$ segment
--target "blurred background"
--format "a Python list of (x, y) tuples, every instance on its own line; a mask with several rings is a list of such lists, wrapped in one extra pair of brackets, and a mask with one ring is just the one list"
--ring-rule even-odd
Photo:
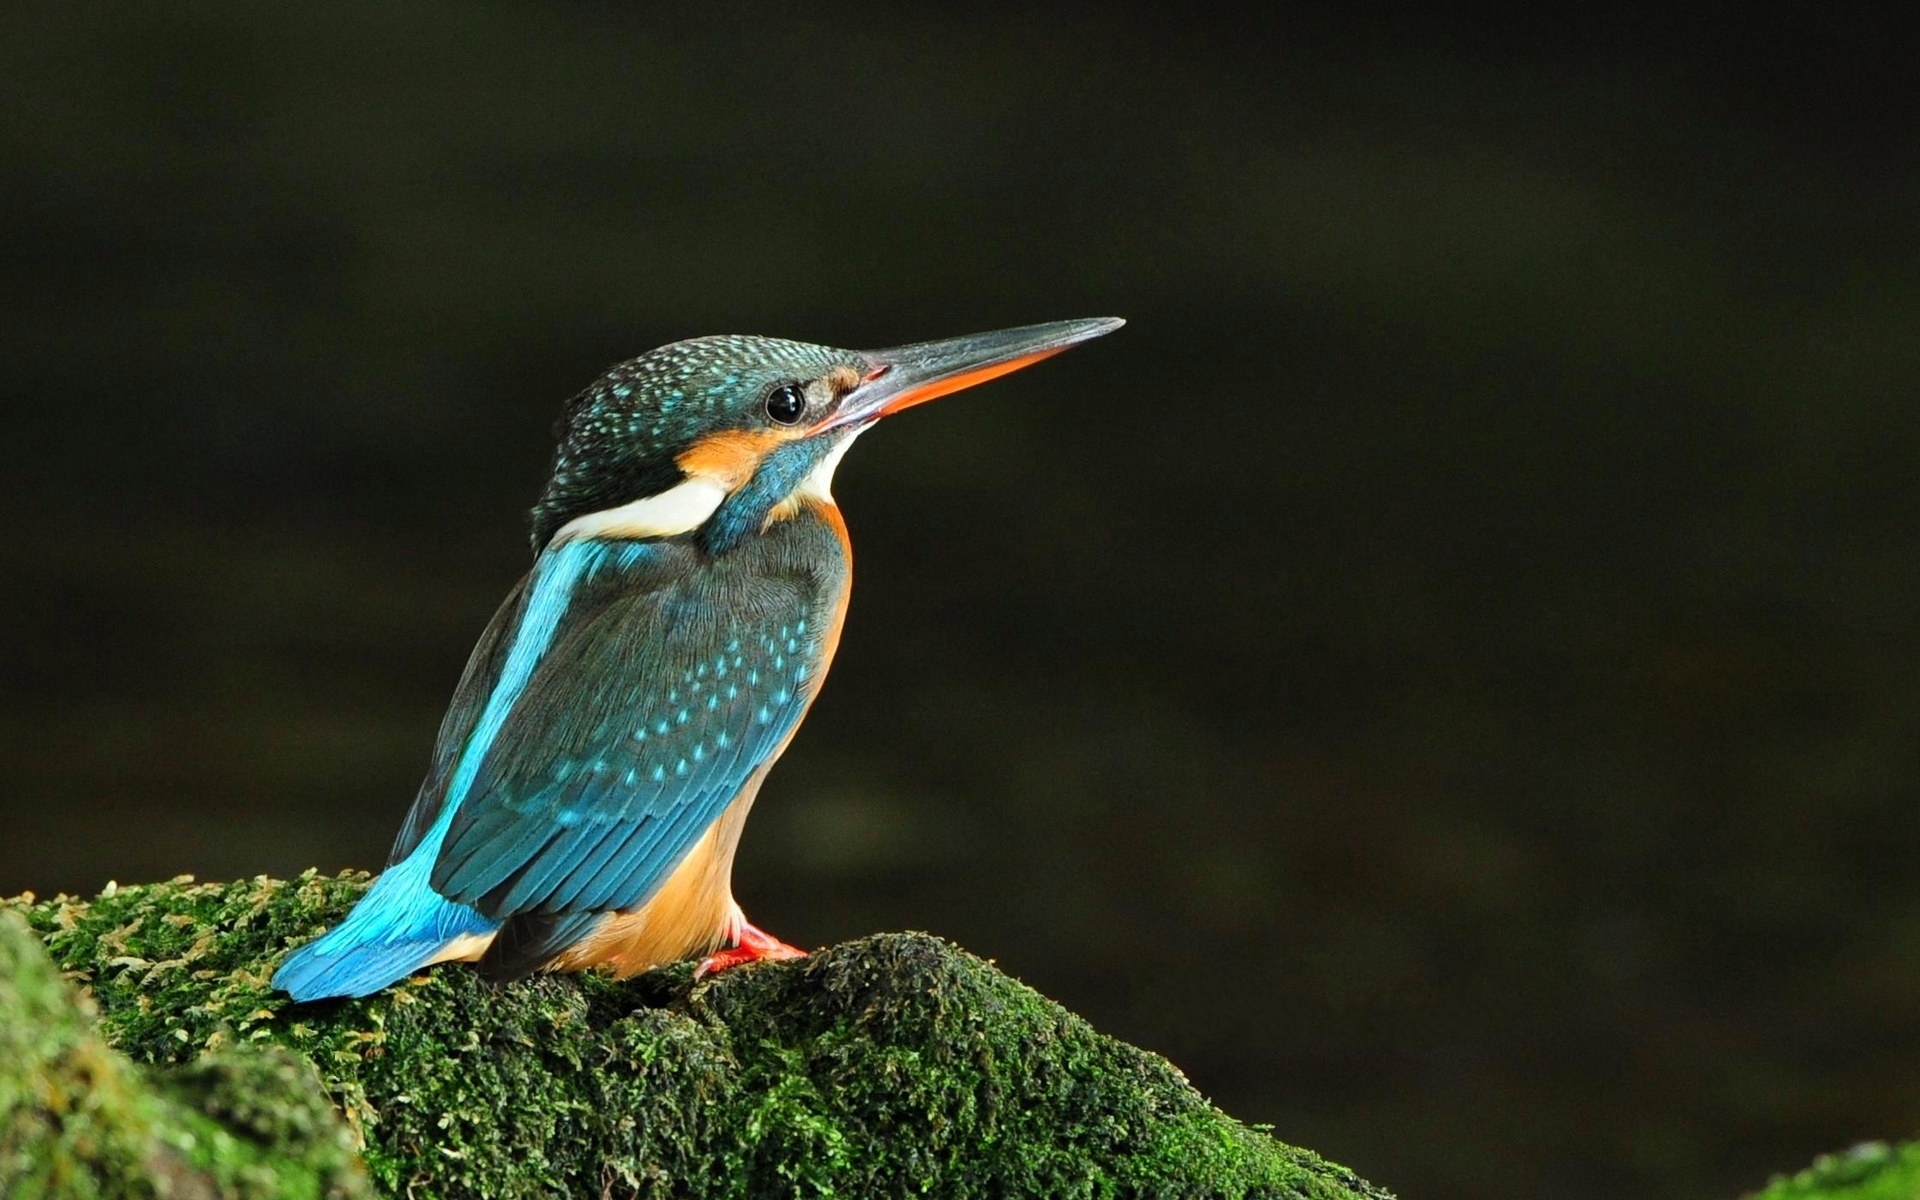
[(927, 928), (988, 956), (1115, 1034), (1168, 1055), (1225, 1108), (1415, 1198), (1731, 1196), (1854, 1140), (1920, 1133), (1920, 408), (1920, 165), (1910, 44), (1831, 12), (1798, 26), (1499, 24), (1404, 13), (1322, 20), (1281, 11), (1220, 25), (1091, 6), (909, 11), (407, 4), (15, 11), (0, 53), (0, 474), (8, 491), (0, 588), (0, 892), (380, 864), (472, 639), (529, 560), (525, 526), (561, 403), (612, 362), (689, 334), (751, 331), (859, 347), (1107, 312), (1131, 325), (1056, 362), (915, 413), (861, 442), (836, 483), (859, 552), (854, 604), (833, 682), (754, 812), (736, 890), (761, 923), (808, 946), (884, 929)]

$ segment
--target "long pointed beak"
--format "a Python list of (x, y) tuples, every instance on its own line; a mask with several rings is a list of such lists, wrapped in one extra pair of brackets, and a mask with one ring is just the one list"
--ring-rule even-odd
[(821, 425), (822, 429), (862, 424), (1016, 371), (1090, 339), (1109, 333), (1124, 324), (1123, 319), (1111, 317), (1060, 321), (863, 352), (871, 367), (864, 380), (845, 395), (838, 409)]

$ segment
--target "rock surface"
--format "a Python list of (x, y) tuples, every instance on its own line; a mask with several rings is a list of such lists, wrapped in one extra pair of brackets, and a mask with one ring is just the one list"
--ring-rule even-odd
[(374, 1195), (355, 1156), (355, 1140), (332, 1107), (312, 1064), (275, 1045), (234, 1045), (200, 1054), (190, 1064), (166, 1069), (141, 1068), (103, 1042), (91, 1003), (61, 976), (18, 914), (0, 909), (0, 1195), (15, 1200), (129, 1196), (356, 1200)]
[[(373, 1188), (385, 1196), (758, 1196), (927, 1194), (954, 1197), (1260, 1196), (1352, 1200), (1389, 1195), (1344, 1169), (1232, 1120), (1207, 1104), (1166, 1060), (1111, 1039), (985, 962), (925, 934), (878, 934), (791, 963), (753, 965), (696, 985), (686, 963), (619, 984), (596, 976), (543, 977), (495, 989), (461, 966), (437, 968), (369, 999), (294, 1006), (267, 984), (281, 953), (338, 918), (366, 885), (365, 875), (112, 888), (93, 900), (19, 898), (0, 922), (0, 1194), (31, 1195), (56, 1163), (93, 1189), (49, 1194), (352, 1197), (368, 1185), (340, 1147), (355, 1144)], [(19, 930), (21, 916), (85, 996), (76, 998)], [(319, 1097), (321, 1087), (344, 1116), (347, 1135)]]

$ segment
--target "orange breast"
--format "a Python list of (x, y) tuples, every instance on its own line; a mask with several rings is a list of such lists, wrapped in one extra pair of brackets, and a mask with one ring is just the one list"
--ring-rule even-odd
[(746, 817), (766, 772), (764, 768), (710, 827), (651, 900), (636, 911), (609, 913), (591, 933), (557, 957), (546, 969), (571, 972), (597, 966), (609, 968), (616, 978), (625, 978), (660, 965), (707, 953), (735, 939), (743, 918), (731, 895), (730, 880), (733, 858)]

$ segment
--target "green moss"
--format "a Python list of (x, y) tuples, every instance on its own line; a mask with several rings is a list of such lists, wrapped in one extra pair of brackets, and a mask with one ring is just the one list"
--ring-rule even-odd
[(66, 982), (16, 912), (0, 910), (0, 1194), (9, 1198), (170, 1197), (311, 1200), (341, 1200), (370, 1194), (351, 1141), (310, 1065), (278, 1047), (216, 1049), (175, 1070), (142, 1069), (109, 1048), (95, 1027), (92, 1006)]
[(1894, 1148), (1882, 1143), (1865, 1143), (1846, 1152), (1822, 1156), (1811, 1167), (1795, 1175), (1774, 1180), (1755, 1200), (1913, 1200), (1920, 1195), (1920, 1143), (1909, 1143)]
[[(545, 977), (495, 989), (461, 966), (439, 968), (369, 999), (294, 1006), (267, 985), (281, 952), (337, 919), (365, 885), (365, 877), (306, 875), (295, 881), (202, 885), (188, 881), (111, 891), (93, 900), (15, 901), (61, 965), (92, 992), (106, 1039), (140, 1063), (189, 1063), (208, 1050), (269, 1043), (310, 1060), (364, 1142), (365, 1164), (385, 1195), (847, 1196), (890, 1195), (1098, 1197), (1140, 1196), (1385, 1197), (1350, 1172), (1232, 1121), (1208, 1105), (1166, 1061), (1113, 1040), (982, 961), (927, 935), (882, 935), (850, 942), (797, 963), (756, 965), (695, 985), (685, 964), (620, 984), (598, 977)], [(267, 1143), (309, 1128), (315, 1114), (246, 1088), (209, 1087), (206, 1108)]]
[(94, 1036), (87, 1013), (15, 915), (0, 912), (0, 1194), (69, 1192), (77, 1196), (101, 1194), (100, 1182), (136, 1173), (152, 1147), (152, 1114), (130, 1068)]

